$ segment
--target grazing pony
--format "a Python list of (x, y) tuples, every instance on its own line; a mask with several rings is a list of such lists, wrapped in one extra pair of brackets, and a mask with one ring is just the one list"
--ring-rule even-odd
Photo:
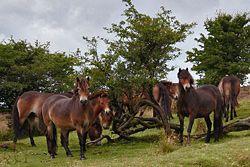
[(225, 108), (226, 109), (225, 114), (224, 112), (226, 118), (226, 122), (228, 121), (229, 109), (230, 105), (231, 107), (231, 109), (230, 120), (234, 119), (233, 118), (233, 114), (234, 112), (234, 117), (237, 117), (236, 111), (235, 109), (238, 104), (237, 98), (240, 92), (240, 79), (237, 77), (233, 75), (229, 75), (231, 76), (226, 76), (222, 78), (220, 82), (218, 87), (223, 97)]
[[(107, 112), (107, 113), (103, 111), (99, 114), (99, 115), (95, 122), (92, 125), (89, 129), (88, 134), (91, 141), (93, 141), (101, 137), (103, 129), (104, 127), (104, 129), (108, 129), (110, 127), (112, 120), (113, 115), (112, 112)], [(101, 142), (97, 143), (97, 144), (101, 144), (99, 143)]]
[[(22, 94), (22, 95), (18, 97), (13, 107), (12, 114), (12, 121), (14, 132), (14, 138), (13, 140), (15, 144), (16, 143), (19, 136), (20, 137), (23, 132), (25, 126), (26, 127), (27, 126), (31, 145), (34, 147), (36, 145), (33, 138), (34, 128), (36, 128), (43, 133), (44, 129), (40, 125), (42, 104), (47, 98), (55, 94), (51, 93), (42, 93), (35, 91), (29, 91)], [(68, 97), (72, 97), (73, 93), (71, 92), (67, 93), (60, 94)]]
[(102, 91), (100, 92), (94, 93), (90, 95), (87, 102), (83, 101), (81, 95), (80, 97), (80, 92), (84, 91), (80, 85), (77, 89), (79, 93), (74, 95), (71, 99), (64, 96), (58, 95), (54, 95), (49, 97), (44, 103), (42, 107), (42, 115), (44, 123), (47, 128), (46, 135), (48, 150), (49, 155), (50, 154), (51, 158), (54, 158), (56, 154), (56, 150), (57, 146), (56, 139), (57, 134), (56, 131), (56, 127), (61, 129), (61, 142), (66, 152), (66, 156), (73, 156), (68, 146), (68, 136), (70, 131), (76, 130), (78, 136), (80, 148), (80, 160), (86, 159), (84, 153), (86, 150), (85, 144), (86, 144), (87, 133), (89, 129), (99, 115), (101, 111), (110, 112), (109, 103), (109, 99), (106, 93)]
[(212, 125), (209, 115), (214, 111), (214, 125), (215, 137), (215, 141), (218, 141), (220, 134), (222, 126), (222, 120), (223, 104), (222, 97), (220, 93), (218, 88), (212, 85), (207, 85), (200, 87), (197, 89), (193, 88), (194, 81), (187, 67), (187, 69), (180, 69), (177, 75), (179, 80), (180, 95), (178, 99), (177, 104), (178, 113), (180, 124), (180, 142), (183, 143), (184, 116), (189, 117), (189, 123), (187, 131), (188, 133), (188, 143), (190, 143), (190, 136), (195, 117), (196, 118), (204, 118), (206, 122), (207, 126), (207, 134), (205, 142), (210, 142), (211, 125)]

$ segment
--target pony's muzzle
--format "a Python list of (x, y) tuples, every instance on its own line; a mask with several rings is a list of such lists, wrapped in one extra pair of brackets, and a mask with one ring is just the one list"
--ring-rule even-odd
[(105, 123), (102, 125), (104, 129), (109, 129), (109, 127), (107, 123)]
[(85, 99), (81, 99), (80, 102), (82, 104), (86, 104), (88, 102), (87, 98)]
[(186, 91), (192, 86), (188, 83), (186, 84), (184, 84), (183, 87), (185, 91)]
[(107, 107), (104, 111), (105, 113), (109, 113), (110, 111), (109, 107), (108, 109)]

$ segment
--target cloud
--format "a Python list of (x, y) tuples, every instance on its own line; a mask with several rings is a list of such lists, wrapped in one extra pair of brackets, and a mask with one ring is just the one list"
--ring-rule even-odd
[[(84, 49), (84, 44), (82, 38), (83, 35), (90, 36), (107, 36), (106, 32), (103, 29), (103, 27), (109, 27), (112, 23), (116, 23), (122, 19), (121, 15), (124, 9), (124, 6), (121, 0), (76, 0), (72, 1), (66, 0), (10, 0), (6, 1), (2, 1), (0, 7), (0, 20), (1, 24), (0, 29), (0, 41), (8, 39), (12, 34), (15, 39), (26, 39), (30, 42), (34, 42), (36, 39), (42, 42), (51, 41), (51, 51), (63, 51), (70, 52), (74, 51), (78, 48)], [(203, 26), (204, 21), (208, 18), (215, 17), (216, 12), (221, 11), (232, 13), (242, 12), (244, 11), (249, 12), (250, 6), (250, 0), (177, 0), (150, 0), (136, 1), (134, 0), (133, 2), (138, 10), (149, 15), (153, 15), (163, 6), (167, 9), (171, 9), (174, 15), (180, 20), (185, 23), (196, 22), (197, 26), (193, 30), (195, 33), (187, 38), (185, 42), (178, 45), (182, 50), (182, 53), (180, 57), (170, 63), (178, 67), (191, 67), (191, 63), (185, 63), (186, 56), (185, 52), (190, 49), (197, 46), (197, 44), (194, 40), (195, 37), (198, 37), (201, 32), (205, 33)], [(176, 81), (176, 71), (170, 73), (168, 79)], [(199, 78), (194, 72), (195, 78)]]

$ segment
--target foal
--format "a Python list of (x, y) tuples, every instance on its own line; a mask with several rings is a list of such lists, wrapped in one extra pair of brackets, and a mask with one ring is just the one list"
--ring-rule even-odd
[(185, 115), (189, 117), (189, 123), (187, 131), (188, 133), (188, 143), (190, 143), (190, 136), (195, 117), (196, 118), (204, 118), (206, 122), (207, 126), (207, 136), (205, 142), (210, 142), (211, 125), (212, 125), (209, 115), (214, 111), (214, 125), (215, 137), (215, 141), (219, 141), (219, 136), (222, 126), (222, 120), (223, 104), (222, 97), (217, 87), (210, 85), (206, 85), (201, 87), (197, 89), (193, 88), (194, 81), (188, 70), (188, 69), (183, 70), (179, 69), (178, 75), (180, 92), (180, 97), (178, 98), (177, 105), (178, 113), (180, 124), (180, 142), (183, 143), (183, 137), (184, 119)]
[[(73, 156), (68, 146), (68, 136), (70, 131), (76, 130), (78, 136), (80, 148), (80, 160), (86, 159), (84, 153), (86, 150), (85, 146), (86, 142), (87, 133), (89, 129), (100, 113), (101, 111), (110, 112), (109, 104), (109, 100), (105, 92), (98, 92), (89, 96), (88, 101), (84, 102), (79, 94), (74, 95), (71, 99), (64, 96), (59, 95), (55, 95), (48, 98), (44, 103), (42, 107), (42, 114), (44, 122), (47, 128), (46, 136), (47, 140), (48, 152), (53, 159), (56, 154), (56, 146), (57, 148), (56, 139), (56, 127), (61, 128), (61, 136), (62, 144), (66, 152), (67, 156)], [(79, 87), (79, 92), (81, 92), (83, 88)]]

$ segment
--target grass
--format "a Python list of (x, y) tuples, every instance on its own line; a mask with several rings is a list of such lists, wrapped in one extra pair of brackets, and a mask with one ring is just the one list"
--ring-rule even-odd
[[(191, 145), (186, 145), (182, 146), (175, 142), (175, 138), (169, 143), (167, 138), (162, 135), (163, 131), (162, 129), (152, 129), (135, 135), (128, 141), (122, 140), (116, 143), (108, 144), (104, 141), (101, 146), (88, 146), (86, 154), (87, 160), (83, 161), (79, 161), (79, 147), (77, 137), (75, 132), (70, 133), (70, 147), (74, 156), (71, 158), (66, 157), (65, 151), (60, 145), (58, 149), (58, 154), (55, 159), (51, 160), (47, 154), (47, 150), (45, 138), (44, 136), (34, 138), (37, 145), (36, 149), (31, 147), (28, 139), (19, 140), (17, 144), (17, 152), (9, 149), (0, 149), (0, 166), (37, 166), (35, 167), (44, 166), (87, 166), (157, 166), (195, 166), (200, 167), (227, 166), (250, 166), (250, 131), (234, 132), (230, 133), (217, 143), (211, 141), (210, 144), (205, 144), (203, 140), (192, 140)], [(240, 107), (238, 110), (239, 117), (237, 119), (245, 118), (245, 117), (250, 116), (250, 101), (240, 101)], [(186, 118), (185, 124), (187, 127), (188, 122)], [(108, 135), (111, 132), (105, 131)], [(176, 116), (174, 121), (177, 121)]]

